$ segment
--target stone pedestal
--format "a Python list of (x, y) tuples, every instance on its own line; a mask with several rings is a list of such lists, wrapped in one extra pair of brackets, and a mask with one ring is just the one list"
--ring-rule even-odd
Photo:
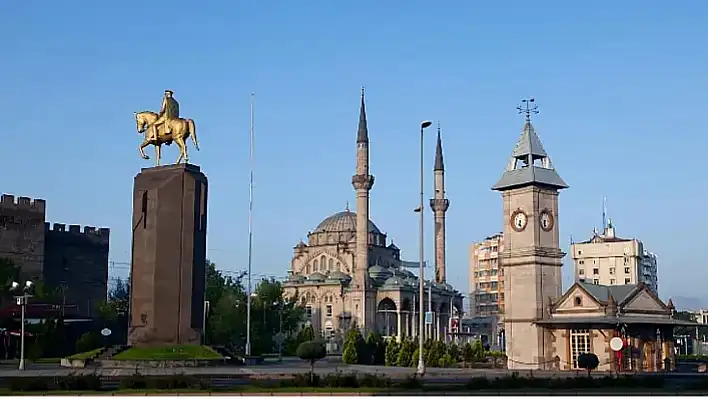
[(143, 168), (134, 180), (132, 232), (133, 230), (130, 322), (128, 344), (133, 346), (152, 345), (200, 344), (204, 318), (206, 244), (207, 206), (207, 179), (198, 166), (187, 164)]

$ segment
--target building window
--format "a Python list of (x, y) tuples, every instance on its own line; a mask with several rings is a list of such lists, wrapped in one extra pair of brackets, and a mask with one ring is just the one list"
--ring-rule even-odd
[(625, 278), (624, 283), (626, 284), (630, 284), (631, 279), (629, 278)]
[(320, 258), (320, 271), (325, 271), (326, 267), (326, 259), (324, 255), (323, 254)]
[[(317, 272), (318, 270), (318, 260), (315, 259), (313, 262), (313, 272)], [(308, 269), (308, 273), (309, 275), (309, 271)]]
[(327, 304), (329, 305), (326, 305), (326, 317), (332, 317), (333, 311), (333, 306), (331, 304)]
[(615, 273), (615, 268), (613, 267), (609, 269), (609, 273), (612, 275), (616, 274)]
[(306, 265), (306, 273), (308, 276), (311, 272), (310, 265)]
[(593, 268), (593, 273), (594, 275), (598, 275), (599, 273), (599, 268)]
[(334, 260), (330, 258), (329, 260), (328, 267), (328, 271), (333, 271), (334, 267)]
[(584, 265), (585, 261), (584, 263), (584, 260), (580, 260), (579, 263), (579, 264)]
[(342, 263), (338, 262), (336, 264), (336, 271), (341, 271), (341, 264)]
[(584, 269), (579, 269), (579, 275), (584, 275)]
[(582, 255), (582, 251), (580, 250), (578, 250), (578, 255)]
[(594, 279), (593, 282), (593, 284), (598, 285), (599, 285), (599, 279)]
[(312, 316), (312, 306), (308, 305), (305, 308), (307, 318), (311, 318)]
[(630, 274), (630, 269), (629, 267), (625, 267), (624, 269), (624, 273), (626, 274)]
[(611, 286), (612, 285), (616, 284), (616, 280), (615, 279), (611, 279), (610, 282)]
[(575, 306), (582, 306), (582, 298), (580, 296), (576, 296), (574, 299)]
[(629, 258), (627, 257), (624, 258), (624, 263), (625, 265), (629, 264)]
[(591, 349), (590, 344), (590, 331), (586, 329), (574, 330), (576, 329), (570, 331), (571, 349), (571, 361), (573, 369), (579, 369), (577, 361), (579, 355), (585, 353), (590, 353)]

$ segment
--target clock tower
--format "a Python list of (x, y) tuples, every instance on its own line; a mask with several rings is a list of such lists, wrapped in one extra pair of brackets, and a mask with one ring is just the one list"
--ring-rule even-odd
[(559, 229), (558, 192), (568, 187), (555, 170), (531, 122), (531, 114), (538, 113), (533, 99), (523, 100), (523, 106), (518, 108), (519, 112), (525, 115), (525, 123), (520, 137), (514, 149), (504, 173), (492, 189), (502, 193), (503, 213), (504, 251), (500, 254), (504, 276), (504, 313), (505, 345), (509, 369), (546, 369), (552, 362), (551, 335), (534, 322), (548, 317), (549, 300), (561, 297), (562, 282), (561, 278), (562, 260), (565, 254), (561, 251), (559, 243)]

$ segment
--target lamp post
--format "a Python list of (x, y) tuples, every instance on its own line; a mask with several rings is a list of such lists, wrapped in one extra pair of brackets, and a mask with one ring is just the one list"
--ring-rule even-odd
[(419, 226), (419, 300), (419, 355), (417, 373), (422, 376), (425, 372), (425, 367), (423, 354), (425, 322), (425, 314), (423, 311), (425, 306), (424, 299), (425, 290), (424, 285), (424, 129), (431, 126), (432, 122), (428, 120), (423, 120), (420, 126), (420, 202), (419, 206), (415, 211), (420, 213)]
[(21, 295), (15, 295), (16, 302), (21, 308), (21, 336), (20, 353), (19, 370), (25, 370), (25, 327), (26, 307), (28, 299), (32, 297), (30, 293), (33, 283), (28, 280), (22, 285), (16, 282), (12, 282), (11, 286), (11, 290), (15, 291), (22, 290)]
[(282, 338), (283, 332), (282, 334), (283, 322), (282, 316), (283, 310), (283, 305), (285, 305), (281, 302), (276, 302), (273, 302), (273, 306), (277, 306), (279, 311), (278, 313), (279, 315), (279, 325), (278, 338), (277, 338), (279, 361), (282, 361), (282, 345), (283, 343)]

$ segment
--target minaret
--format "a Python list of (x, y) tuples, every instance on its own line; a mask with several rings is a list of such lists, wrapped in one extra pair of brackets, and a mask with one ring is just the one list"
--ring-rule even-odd
[(429, 201), (434, 214), (435, 238), (435, 281), (443, 284), (446, 280), (445, 255), (446, 251), (445, 234), (445, 226), (446, 212), (449, 207), (449, 200), (445, 198), (444, 164), (443, 157), (440, 126), (438, 124), (437, 139), (434, 168), (434, 198)]
[(559, 216), (558, 199), (559, 191), (568, 187), (555, 170), (531, 122), (531, 113), (538, 113), (533, 99), (524, 100), (524, 107), (519, 107), (519, 112), (526, 115), (522, 132), (509, 160), (505, 172), (492, 189), (502, 193), (504, 234), (504, 248), (499, 257), (503, 267), (505, 305), (503, 318), (505, 331), (505, 343), (508, 369), (545, 369), (550, 366), (555, 355), (553, 350), (555, 337), (543, 327), (542, 321), (548, 318), (547, 305), (561, 296), (561, 271), (564, 254), (560, 249), (559, 236)]
[(352, 184), (356, 193), (356, 236), (355, 263), (353, 273), (354, 314), (356, 318), (355, 321), (362, 330), (372, 328), (375, 321), (375, 302), (370, 310), (372, 304), (367, 302), (367, 281), (369, 261), (368, 241), (369, 211), (369, 192), (374, 183), (374, 176), (369, 174), (369, 143), (364, 94), (364, 90), (362, 87), (361, 94), (360, 116), (357, 135), (356, 172), (352, 177)]

